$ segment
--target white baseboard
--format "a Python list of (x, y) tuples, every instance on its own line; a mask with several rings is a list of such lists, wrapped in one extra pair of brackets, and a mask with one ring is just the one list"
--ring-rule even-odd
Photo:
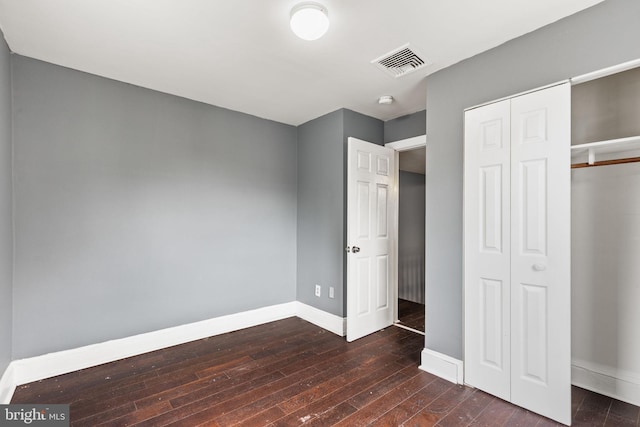
[(577, 359), (572, 359), (572, 384), (585, 389), (604, 395), (638, 406), (640, 406), (640, 375), (636, 373), (627, 372), (607, 366)]
[(424, 348), (421, 354), (421, 364), (419, 368), (453, 383), (458, 384), (463, 384), (463, 362), (459, 360), (435, 351), (425, 348)]
[(337, 335), (341, 336), (345, 336), (346, 326), (346, 318), (341, 317), (324, 311), (300, 302), (297, 302), (297, 316)]
[(133, 356), (192, 341), (254, 326), (290, 317), (297, 316), (343, 337), (345, 333), (345, 319), (299, 302), (295, 301), (215, 318), (128, 337), (24, 359), (14, 360), (6, 370), (0, 381), (0, 404), (9, 403), (16, 386)]
[(12, 381), (15, 386), (63, 374), (168, 347), (192, 341), (250, 327), (297, 315), (297, 302), (291, 302), (238, 313), (128, 337), (24, 359), (15, 360), (9, 365), (13, 372)]
[(4, 373), (0, 379), (0, 404), (9, 404), (15, 390), (17, 383), (14, 378), (14, 369), (11, 363), (7, 368)]

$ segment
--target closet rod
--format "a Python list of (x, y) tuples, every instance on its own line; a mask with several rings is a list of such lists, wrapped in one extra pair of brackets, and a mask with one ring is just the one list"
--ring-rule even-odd
[(632, 163), (640, 162), (640, 157), (633, 157), (631, 158), (627, 158), (617, 159), (611, 160), (597, 161), (592, 164), (586, 163), (580, 163), (572, 164), (570, 168), (581, 168), (597, 166), (602, 166), (619, 164)]

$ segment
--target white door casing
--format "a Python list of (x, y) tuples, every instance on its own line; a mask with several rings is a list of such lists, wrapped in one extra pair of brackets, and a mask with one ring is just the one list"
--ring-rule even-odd
[(570, 85), (562, 84), (470, 110), (465, 113), (465, 214), (465, 382), (511, 402), (566, 424), (571, 423), (570, 327)]
[(395, 293), (392, 285), (396, 272), (396, 261), (393, 249), (393, 229), (397, 213), (397, 192), (395, 180), (395, 150), (348, 137), (347, 185), (347, 341), (352, 341), (391, 325), (394, 320), (394, 305)]

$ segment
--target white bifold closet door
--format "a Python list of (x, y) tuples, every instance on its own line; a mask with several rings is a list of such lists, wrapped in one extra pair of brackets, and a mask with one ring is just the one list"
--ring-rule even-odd
[(570, 248), (570, 85), (566, 83), (465, 111), (464, 221), (465, 355), (465, 382), (508, 401), (568, 425), (571, 421)]

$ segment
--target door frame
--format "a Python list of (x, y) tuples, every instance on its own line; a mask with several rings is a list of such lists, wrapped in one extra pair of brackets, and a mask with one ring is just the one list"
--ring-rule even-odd
[[(394, 190), (396, 199), (399, 201), (399, 152), (407, 151), (428, 146), (427, 145), (426, 133), (421, 135), (383, 144), (385, 147), (392, 148), (395, 152), (395, 170), (394, 170), (396, 186)], [(393, 311), (394, 324), (398, 326), (398, 296), (399, 292), (398, 285), (398, 277), (399, 273), (398, 262), (398, 254), (399, 216), (397, 211), (392, 228), (393, 237), (392, 241), (394, 257), (393, 261), (396, 273), (394, 276), (392, 285), (395, 297)], [(427, 298), (426, 289), (426, 272), (425, 275), (425, 303)], [(425, 258), (426, 256), (426, 235), (427, 231), (425, 226)], [(426, 208), (425, 210), (425, 223), (426, 221)], [(397, 206), (399, 211), (399, 202)]]

